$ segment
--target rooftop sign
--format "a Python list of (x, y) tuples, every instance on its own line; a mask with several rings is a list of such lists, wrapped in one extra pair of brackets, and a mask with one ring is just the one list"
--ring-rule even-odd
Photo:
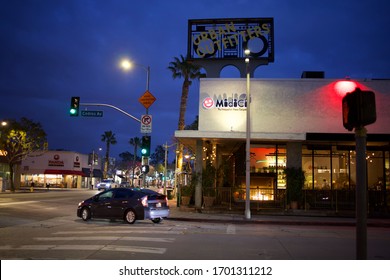
[(234, 18), (232, 19), (215, 19), (189, 20), (188, 25), (188, 59), (239, 59), (245, 57), (244, 50), (250, 49), (250, 58), (267, 60), (267, 62), (274, 62), (274, 27), (273, 18)]

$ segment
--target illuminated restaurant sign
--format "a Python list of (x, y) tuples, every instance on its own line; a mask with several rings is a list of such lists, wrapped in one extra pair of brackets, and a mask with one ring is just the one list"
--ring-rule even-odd
[(53, 157), (53, 159), (49, 159), (48, 162), (48, 166), (54, 166), (58, 167), (60, 166), (64, 166), (64, 162), (61, 158), (60, 160), (60, 156), (59, 154), (55, 154)]
[(212, 109), (214, 108), (220, 110), (235, 110), (239, 111), (242, 110), (246, 110), (247, 106), (247, 100), (246, 95), (245, 93), (241, 94), (235, 93), (229, 96), (226, 94), (221, 95), (217, 97), (217, 96), (212, 97), (208, 96), (205, 97), (202, 102), (202, 107), (205, 109)]
[(251, 50), (250, 56), (253, 58), (264, 59), (270, 62), (274, 62), (274, 29), (273, 18), (236, 18), (232, 19), (215, 19), (189, 20), (188, 27), (188, 59), (205, 59), (209, 58), (218, 59), (235, 59), (245, 57), (244, 51), (247, 49)]

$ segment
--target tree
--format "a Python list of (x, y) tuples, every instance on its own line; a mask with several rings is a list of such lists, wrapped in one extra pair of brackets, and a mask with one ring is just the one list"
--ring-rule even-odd
[(186, 125), (184, 129), (187, 130), (198, 130), (199, 121), (199, 117), (198, 114), (195, 118), (195, 120), (190, 125)]
[(101, 137), (101, 141), (106, 143), (106, 151), (103, 176), (105, 178), (107, 178), (109, 163), (109, 157), (110, 149), (110, 145), (113, 145), (117, 143), (117, 141), (115, 137), (115, 134), (111, 131), (107, 131), (102, 134)]
[(132, 187), (134, 184), (134, 176), (136, 164), (135, 165), (137, 154), (137, 148), (141, 145), (141, 141), (140, 138), (136, 137), (129, 139), (129, 144), (134, 146), (134, 155), (133, 160), (132, 177)]
[[(119, 168), (124, 171), (126, 177), (130, 182), (131, 174), (129, 173), (133, 173), (132, 174), (133, 179), (135, 174), (135, 169), (140, 168), (140, 163), (141, 159), (138, 157), (133, 157), (135, 156), (131, 153), (127, 151), (119, 154), (120, 161)], [(131, 180), (132, 182), (134, 181), (132, 180)]]
[(47, 149), (47, 141), (46, 134), (40, 123), (36, 123), (26, 118), (21, 118), (20, 122), (13, 120), (7, 122), (7, 126), (2, 127), (0, 134), (0, 150), (5, 150), (5, 157), (9, 165), (11, 184), (11, 191), (15, 191), (14, 172), (15, 165), (19, 163), (30, 154)]
[[(185, 126), (185, 116), (187, 105), (187, 101), (189, 92), (189, 88), (192, 83), (192, 80), (197, 80), (202, 77), (206, 76), (200, 72), (200, 67), (191, 63), (189, 60), (185, 59), (183, 55), (180, 55), (180, 58), (174, 56), (174, 61), (170, 62), (168, 69), (172, 72), (173, 79), (180, 78), (184, 79), (182, 86), (182, 91), (181, 96), (179, 116), (178, 125), (178, 130), (184, 130)], [(178, 169), (182, 171), (183, 159), (183, 144), (179, 143), (178, 146), (178, 155), (177, 159)]]
[(151, 154), (150, 161), (151, 164), (155, 165), (159, 164), (163, 164), (165, 161), (165, 150), (162, 145), (158, 145), (155, 150), (155, 152)]

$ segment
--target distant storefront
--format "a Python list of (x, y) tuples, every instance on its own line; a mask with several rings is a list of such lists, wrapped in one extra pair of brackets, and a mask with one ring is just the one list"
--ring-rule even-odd
[[(375, 196), (375, 204), (388, 205), (390, 185), (390, 92), (390, 80), (365, 79), (361, 80), (333, 80), (316, 78), (314, 79), (250, 79), (251, 103), (251, 131), (250, 168), (251, 180), (250, 197), (252, 201), (272, 201), (279, 205), (283, 204), (283, 194), (286, 187), (284, 172), (285, 167), (302, 167), (306, 174), (305, 191), (308, 201), (307, 206), (333, 205), (337, 200), (345, 199), (353, 202), (356, 180), (355, 162), (356, 158), (354, 132), (347, 131), (343, 126), (341, 101), (344, 95), (358, 87), (362, 90), (374, 91), (376, 100), (377, 120), (374, 124), (367, 126), (367, 188), (371, 191), (370, 195)], [(226, 202), (233, 196), (236, 201), (244, 200), (245, 196), (245, 172), (246, 110), (248, 103), (246, 96), (246, 79), (216, 79), (201, 79), (199, 97), (199, 129), (195, 131), (188, 130), (176, 131), (175, 136), (195, 153), (197, 171), (201, 172), (206, 160), (211, 161), (216, 168), (224, 171), (223, 177), (217, 179), (218, 201)]]
[(36, 187), (48, 187), (71, 188), (88, 188), (91, 186), (96, 184), (96, 181), (102, 179), (102, 173), (100, 167), (99, 161), (92, 161), (95, 163), (91, 168), (91, 158), (87, 155), (82, 154), (70, 151), (44, 151), (32, 154), (22, 161), (21, 168), (21, 186), (26, 187), (31, 186), (32, 182)]

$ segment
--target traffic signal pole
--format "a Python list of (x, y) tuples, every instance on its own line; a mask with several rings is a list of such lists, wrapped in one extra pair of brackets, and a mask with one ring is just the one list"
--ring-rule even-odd
[(366, 169), (366, 139), (367, 131), (365, 127), (362, 126), (355, 128), (356, 152), (356, 258), (359, 260), (363, 260), (367, 259), (367, 189), (366, 184), (367, 180)]

